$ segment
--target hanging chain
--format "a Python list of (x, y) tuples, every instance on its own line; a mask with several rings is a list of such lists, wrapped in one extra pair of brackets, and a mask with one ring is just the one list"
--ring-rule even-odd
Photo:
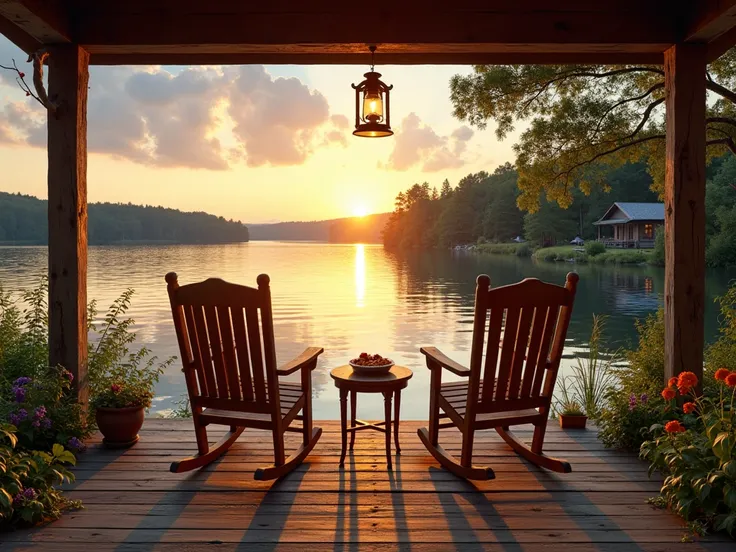
[(369, 49), (371, 53), (371, 72), (375, 72), (374, 71), (375, 64), (374, 59), (376, 49), (376, 45), (371, 45), (370, 44)]

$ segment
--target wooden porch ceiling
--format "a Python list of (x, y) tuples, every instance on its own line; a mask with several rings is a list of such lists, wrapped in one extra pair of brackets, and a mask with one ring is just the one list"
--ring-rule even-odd
[(708, 59), (715, 59), (736, 42), (736, 0), (453, 0), (398, 0), (373, 4), (330, 0), (274, 0), (266, 3), (243, 0), (0, 0), (0, 31), (28, 53), (48, 44), (78, 43), (91, 54), (91, 64), (179, 64), (268, 63), (274, 64), (367, 63), (366, 43), (378, 43), (380, 64), (574, 63), (663, 63), (663, 52), (675, 43), (696, 42), (708, 44)]

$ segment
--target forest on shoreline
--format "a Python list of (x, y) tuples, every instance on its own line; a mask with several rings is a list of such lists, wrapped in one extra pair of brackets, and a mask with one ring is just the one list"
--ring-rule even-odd
[[(248, 228), (242, 223), (202, 212), (187, 212), (161, 207), (106, 203), (91, 203), (88, 207), (88, 239), (90, 245), (103, 245), (137, 243), (206, 244), (245, 242), (249, 240)], [(28, 195), (0, 192), (0, 243), (23, 245), (46, 245), (48, 241), (47, 201)]]
[[(566, 209), (542, 196), (539, 209), (533, 213), (523, 211), (516, 205), (520, 192), (517, 185), (518, 173), (510, 163), (499, 166), (492, 174), (483, 171), (465, 176), (453, 187), (446, 179), (438, 190), (427, 183), (415, 184), (396, 197), (395, 208), (383, 232), (384, 245), (390, 249), (397, 249), (450, 247), (492, 243), (510, 243), (519, 235), (533, 248), (569, 243), (576, 236), (589, 240), (595, 239), (597, 230), (594, 224), (614, 202), (657, 202), (662, 200), (651, 190), (652, 182), (646, 163), (638, 162), (607, 170), (605, 187), (594, 187), (586, 194), (577, 187), (572, 190), (572, 202)], [(710, 267), (736, 266), (736, 157), (728, 155), (712, 159), (707, 169), (706, 208), (707, 240), (706, 261)]]

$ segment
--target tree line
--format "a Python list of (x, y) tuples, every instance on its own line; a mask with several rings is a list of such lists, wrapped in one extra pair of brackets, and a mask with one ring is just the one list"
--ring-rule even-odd
[[(613, 202), (656, 202), (661, 200), (653, 189), (653, 182), (645, 162), (636, 162), (614, 167), (598, 166), (595, 170), (604, 172), (603, 185), (586, 189), (576, 185), (570, 189), (571, 200), (567, 208), (561, 207), (556, 200), (549, 200), (543, 192), (535, 212), (526, 212), (519, 208), (518, 171), (509, 163), (500, 166), (491, 173), (483, 171), (467, 175), (454, 186), (446, 179), (438, 190), (427, 183), (415, 184), (396, 197), (395, 208), (382, 232), (386, 248), (433, 248), (489, 242), (504, 243), (520, 236), (536, 247), (568, 242), (577, 236), (587, 240), (597, 238), (597, 229), (592, 223), (601, 218)], [(707, 264), (714, 267), (736, 265), (736, 157), (729, 154), (712, 160), (708, 167), (706, 200), (707, 232)]]
[[(242, 242), (249, 240), (248, 228), (242, 223), (202, 212), (187, 212), (161, 207), (108, 203), (93, 203), (88, 205), (88, 240), (90, 244), (100, 245), (133, 242), (199, 244)], [(0, 242), (9, 243), (46, 245), (48, 231), (47, 202), (32, 196), (0, 192)]]

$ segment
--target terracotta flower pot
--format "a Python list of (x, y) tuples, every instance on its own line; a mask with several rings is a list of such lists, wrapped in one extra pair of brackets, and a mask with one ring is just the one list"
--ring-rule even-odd
[(563, 429), (585, 429), (587, 420), (587, 416), (583, 415), (572, 415), (560, 414), (559, 417), (560, 427)]
[(104, 438), (102, 443), (109, 448), (126, 448), (131, 446), (137, 442), (139, 438), (138, 433), (142, 426), (144, 421), (145, 409), (142, 405), (137, 407), (113, 408), (107, 408), (101, 407), (96, 409), (96, 419), (98, 427)]

